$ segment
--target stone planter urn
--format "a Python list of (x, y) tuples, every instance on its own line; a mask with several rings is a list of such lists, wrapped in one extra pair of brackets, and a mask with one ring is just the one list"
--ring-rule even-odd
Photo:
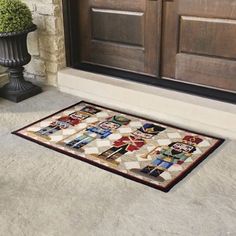
[(0, 65), (8, 68), (10, 82), (0, 89), (0, 96), (14, 102), (19, 102), (23, 100), (38, 94), (42, 91), (41, 88), (25, 80), (23, 76), (24, 67), (23, 66), (29, 63), (31, 59), (31, 56), (28, 51), (27, 44), (27, 34), (34, 31), (38, 28), (33, 24), (32, 26), (25, 30), (18, 32), (0, 33)]

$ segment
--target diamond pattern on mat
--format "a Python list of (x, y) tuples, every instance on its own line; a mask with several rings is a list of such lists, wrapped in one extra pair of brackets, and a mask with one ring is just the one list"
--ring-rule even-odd
[(94, 147), (91, 147), (83, 149), (85, 150), (85, 154), (99, 154), (99, 152), (98, 148)]
[(160, 176), (166, 180), (171, 180), (172, 178), (171, 174), (167, 171), (164, 171)]
[(174, 165), (173, 165), (168, 169), (170, 173), (171, 172), (178, 172), (182, 170), (183, 169), (180, 165), (176, 164)]
[(207, 140), (203, 140), (203, 142), (202, 142), (197, 146), (202, 147), (209, 147), (211, 145)]
[(111, 115), (106, 112), (100, 112), (96, 114), (96, 117), (101, 118), (107, 118)]
[(27, 128), (28, 131), (36, 132), (40, 129), (39, 128), (38, 126), (35, 126)]
[(135, 168), (140, 168), (140, 165), (138, 161), (135, 161), (131, 162), (127, 162), (124, 164), (127, 170), (128, 169), (129, 170)]
[(179, 133), (175, 132), (173, 133), (167, 133), (167, 136), (171, 139), (181, 139), (181, 135)]
[(189, 158), (185, 160), (185, 163), (189, 163), (193, 162), (193, 159), (191, 158)]
[(129, 126), (133, 128), (138, 128), (142, 126), (142, 123), (139, 121), (134, 121), (130, 122)]
[[(67, 116), (76, 111), (74, 109), (70, 109), (70, 110), (63, 111), (62, 114), (62, 115)], [(57, 119), (61, 116), (57, 114), (51, 118), (56, 119)]]
[[(70, 128), (62, 130), (62, 136), (63, 134), (62, 139), (64, 135), (65, 136), (66, 136), (74, 134), (74, 132), (75, 132), (73, 128)], [(56, 132), (55, 135), (51, 135), (53, 136), (57, 136)]]
[(195, 150), (194, 155), (198, 155), (203, 153), (202, 152), (199, 148), (196, 148), (196, 152)]
[(123, 136), (122, 135), (118, 133), (113, 133), (115, 134), (111, 134), (108, 138), (109, 140), (114, 141), (119, 139)]
[(154, 151), (153, 150), (157, 147), (153, 145), (149, 145), (146, 147), (148, 152)]
[(45, 121), (40, 122), (39, 126), (38, 124), (39, 129), (42, 127), (46, 127), (50, 125), (52, 121), (53, 120), (49, 120)]
[(73, 112), (70, 112), (67, 114), (62, 113), (61, 115), (56, 115), (51, 117), (50, 119), (53, 120), (59, 119), (61, 116), (65, 116), (70, 114), (71, 113)]
[(91, 124), (97, 122), (98, 122), (98, 118), (96, 117), (91, 117), (86, 119), (86, 123)]
[(51, 141), (54, 142), (58, 142), (64, 137), (61, 135), (53, 135), (55, 136), (51, 136)]
[(111, 145), (111, 142), (108, 140), (97, 140), (96, 142), (96, 146), (99, 147), (106, 147)]
[(162, 146), (167, 145), (169, 145), (172, 141), (169, 139), (161, 139), (157, 140), (158, 144)]
[(118, 131), (122, 134), (128, 134), (132, 133), (132, 129), (130, 128), (119, 128)]

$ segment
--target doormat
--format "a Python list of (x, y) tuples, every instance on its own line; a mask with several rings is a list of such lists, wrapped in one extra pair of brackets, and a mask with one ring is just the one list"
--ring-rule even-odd
[(223, 139), (218, 138), (207, 135), (194, 132), (157, 121), (147, 119), (111, 109), (94, 104), (82, 101), (14, 132), (12, 133), (19, 136), (64, 154), (96, 166), (119, 175), (166, 192), (169, 190), (223, 143)]

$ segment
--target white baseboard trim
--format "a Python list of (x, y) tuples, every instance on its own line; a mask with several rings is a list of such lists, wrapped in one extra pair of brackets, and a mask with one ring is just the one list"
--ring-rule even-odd
[(142, 84), (140, 83), (123, 80), (101, 75), (68, 68), (66, 68), (58, 72), (58, 86), (61, 91), (78, 96), (82, 99), (123, 111), (168, 123), (201, 132), (225, 138), (236, 139), (236, 107), (235, 105), (183, 93)]

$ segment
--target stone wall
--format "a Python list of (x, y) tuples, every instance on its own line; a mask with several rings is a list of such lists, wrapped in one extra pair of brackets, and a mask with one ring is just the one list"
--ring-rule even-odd
[(32, 11), (34, 23), (38, 26), (38, 31), (29, 34), (28, 41), (29, 51), (32, 56), (32, 60), (30, 64), (26, 66), (26, 71), (25, 76), (31, 79), (39, 80), (51, 85), (57, 85), (57, 71), (65, 66), (65, 59), (64, 36), (63, 27), (62, 4), (62, 0), (23, 0), (29, 7)]
[(5, 72), (6, 72), (6, 68), (0, 66), (0, 89), (7, 81), (7, 76)]

